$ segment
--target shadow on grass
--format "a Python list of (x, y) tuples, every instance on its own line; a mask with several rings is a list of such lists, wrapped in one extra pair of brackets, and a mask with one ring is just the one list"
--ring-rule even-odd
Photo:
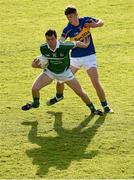
[(93, 127), (86, 127), (93, 117), (93, 115), (91, 115), (86, 118), (76, 127), (71, 130), (65, 129), (63, 128), (62, 123), (62, 112), (57, 112), (57, 113), (48, 111), (50, 112), (47, 112), (53, 116), (54, 116), (55, 120), (54, 125), (54, 129), (57, 133), (57, 137), (43, 137), (37, 136), (38, 127), (38, 123), (37, 121), (31, 122), (24, 122), (21, 124), (26, 125), (30, 125), (31, 129), (28, 136), (30, 142), (34, 143), (40, 146), (40, 147), (25, 151), (30, 158), (33, 158), (33, 164), (38, 166), (38, 170), (36, 174), (37, 175), (41, 177), (42, 177), (48, 173), (50, 167), (51, 168), (55, 168), (61, 170), (67, 169), (72, 161), (79, 161), (85, 158), (86, 159), (91, 159), (98, 154), (98, 151), (90, 151), (89, 153), (85, 152), (88, 145), (91, 141), (93, 137), (94, 137), (100, 126), (104, 123), (105, 117), (106, 116), (103, 116), (99, 117), (96, 121), (92, 126)]

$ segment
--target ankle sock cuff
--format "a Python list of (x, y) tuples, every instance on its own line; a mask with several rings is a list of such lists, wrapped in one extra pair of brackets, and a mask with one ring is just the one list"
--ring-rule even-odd
[(56, 93), (56, 97), (59, 98), (63, 97), (63, 93)]

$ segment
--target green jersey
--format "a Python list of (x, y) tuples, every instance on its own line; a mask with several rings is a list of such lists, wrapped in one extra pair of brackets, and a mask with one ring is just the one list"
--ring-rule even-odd
[(57, 45), (55, 49), (56, 50), (52, 50), (47, 43), (41, 45), (40, 48), (41, 54), (45, 56), (48, 59), (49, 63), (48, 67), (47, 68), (54, 73), (59, 74), (59, 73), (63, 73), (65, 70), (69, 68), (70, 64), (70, 57), (69, 53), (71, 49), (75, 46), (75, 43), (71, 42), (67, 42), (63, 43), (57, 41)]

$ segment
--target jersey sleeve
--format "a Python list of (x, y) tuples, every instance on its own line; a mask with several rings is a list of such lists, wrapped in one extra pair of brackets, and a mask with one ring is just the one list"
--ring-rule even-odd
[(43, 53), (43, 46), (40, 46), (40, 51), (42, 55)]
[(64, 48), (69, 50), (73, 49), (76, 45), (76, 42), (72, 42), (74, 41), (70, 42), (72, 41), (67, 41), (63, 43)]

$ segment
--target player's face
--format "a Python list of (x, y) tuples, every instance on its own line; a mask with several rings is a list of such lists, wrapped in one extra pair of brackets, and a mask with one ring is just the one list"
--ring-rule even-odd
[(55, 49), (56, 47), (57, 42), (57, 38), (53, 35), (51, 36), (46, 36), (46, 40), (48, 44), (50, 47), (50, 48)]
[(77, 13), (71, 13), (73, 14), (69, 14), (66, 16), (67, 18), (70, 23), (71, 24), (75, 26), (77, 26), (79, 24), (78, 15)]

